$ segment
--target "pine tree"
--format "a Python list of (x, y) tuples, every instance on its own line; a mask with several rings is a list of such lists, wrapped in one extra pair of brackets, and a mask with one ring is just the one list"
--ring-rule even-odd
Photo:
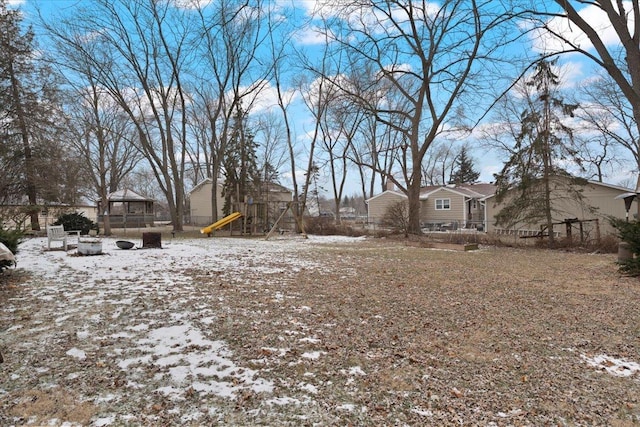
[(460, 153), (457, 157), (455, 163), (455, 168), (450, 177), (450, 183), (456, 184), (456, 185), (473, 183), (477, 181), (480, 175), (480, 173), (474, 169), (473, 159), (467, 154), (467, 149), (464, 145), (461, 149)]
[(233, 202), (244, 202), (246, 198), (253, 198), (260, 192), (261, 174), (257, 166), (257, 145), (254, 134), (248, 128), (245, 114), (240, 106), (236, 111), (232, 133), (223, 162), (225, 181), (223, 188), (224, 205), (223, 210), (225, 215), (230, 214), (233, 208)]
[(73, 157), (64, 152), (62, 142), (65, 138), (61, 135), (65, 120), (59, 105), (58, 83), (52, 70), (37, 59), (34, 33), (30, 27), (23, 31), (21, 11), (7, 8), (6, 0), (0, 0), (0, 82), (0, 121), (2, 128), (0, 139), (1, 144), (0, 155), (7, 156), (0, 163), (7, 159), (18, 160), (20, 166), (11, 169), (19, 176), (19, 187), (11, 189), (16, 200), (26, 196), (28, 200), (27, 212), (30, 217), (32, 230), (40, 230), (38, 215), (40, 210), (39, 201), (69, 202), (75, 195), (67, 195), (63, 178), (78, 169), (71, 161)]
[(574, 104), (566, 104), (556, 91), (561, 81), (553, 70), (557, 60), (537, 62), (534, 75), (525, 84), (529, 87), (535, 87), (537, 96), (529, 99), (529, 106), (521, 115), (521, 127), (510, 156), (500, 173), (496, 175), (496, 201), (499, 203), (505, 201), (505, 205), (496, 216), (496, 225), (511, 227), (519, 222), (531, 224), (541, 222), (546, 225), (549, 235), (549, 246), (554, 244), (553, 227), (553, 216), (554, 212), (553, 197), (558, 190), (564, 197), (568, 192), (574, 200), (582, 201), (579, 188), (573, 185), (582, 181), (573, 177), (559, 165), (558, 159), (570, 159), (579, 163), (576, 152), (573, 148), (573, 131), (562, 123), (563, 117), (572, 116), (578, 106)]

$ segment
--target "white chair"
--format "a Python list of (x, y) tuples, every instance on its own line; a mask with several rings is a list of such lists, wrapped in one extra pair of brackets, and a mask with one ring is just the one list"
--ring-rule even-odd
[(67, 251), (67, 238), (68, 236), (64, 229), (64, 226), (60, 225), (59, 226), (51, 225), (47, 227), (48, 249), (51, 250), (51, 241), (62, 241), (64, 250)]

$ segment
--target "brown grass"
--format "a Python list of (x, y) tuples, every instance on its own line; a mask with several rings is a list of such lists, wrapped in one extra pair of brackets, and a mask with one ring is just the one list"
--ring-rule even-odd
[[(640, 378), (614, 377), (586, 364), (582, 357), (604, 354), (640, 364), (640, 282), (618, 275), (615, 255), (489, 246), (470, 252), (437, 250), (395, 239), (372, 239), (355, 244), (322, 246), (305, 253), (283, 255), (279, 265), (287, 267), (289, 260), (301, 256), (318, 266), (265, 275), (256, 269), (235, 277), (233, 271), (213, 271), (206, 266), (181, 266), (195, 279), (188, 289), (174, 289), (171, 300), (197, 301), (197, 310), (187, 304), (178, 312), (198, 322), (198, 310), (208, 308), (217, 313), (219, 321), (206, 326), (208, 334), (227, 343), (238, 365), (260, 370), (259, 375), (277, 385), (273, 396), (243, 395), (233, 402), (190, 394), (184, 401), (163, 401), (153, 393), (153, 387), (127, 391), (126, 414), (135, 413), (141, 425), (181, 424), (180, 415), (191, 408), (216, 407), (217, 418), (201, 418), (190, 425), (448, 425), (518, 425), (625, 426), (640, 422)], [(38, 420), (71, 419), (69, 408), (80, 404), (79, 424), (98, 409), (111, 414), (126, 411), (115, 404), (107, 408), (91, 402), (93, 388), (120, 389), (122, 374), (110, 353), (125, 344), (106, 341), (91, 356), (102, 363), (85, 364), (81, 379), (82, 400), (63, 385), (43, 390), (16, 378), (3, 386), (9, 391), (0, 407), (0, 416), (38, 416)], [(43, 323), (42, 312), (23, 317), (29, 302), (12, 290), (13, 315), (5, 315), (0, 326), (19, 325), (28, 328)], [(269, 407), (264, 401), (275, 396), (295, 397), (306, 404)], [(156, 297), (145, 299), (145, 313), (169, 309), (168, 300)], [(64, 347), (49, 341), (47, 351), (63, 360)], [(61, 363), (56, 366), (56, 378), (66, 378), (74, 369)], [(297, 386), (302, 383), (313, 383), (318, 389), (316, 394), (306, 394)], [(318, 359), (306, 359), (300, 356), (309, 351), (321, 352)], [(41, 402), (40, 409), (28, 402), (31, 395)], [(14, 352), (9, 363), (19, 363), (20, 354)], [(109, 308), (97, 305), (92, 315)], [(20, 348), (8, 338), (3, 345)], [(68, 415), (51, 412), (54, 405)], [(106, 310), (103, 316), (119, 323)], [(353, 405), (353, 410), (339, 409), (345, 404)], [(357, 367), (363, 374), (351, 371)]]

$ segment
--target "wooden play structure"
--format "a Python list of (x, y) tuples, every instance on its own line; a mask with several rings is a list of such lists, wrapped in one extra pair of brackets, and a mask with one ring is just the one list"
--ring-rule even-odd
[[(275, 230), (283, 230), (279, 226), (280, 222), (287, 212), (291, 212), (295, 218), (295, 214), (293, 211), (293, 207), (298, 203), (293, 201), (288, 203), (287, 207), (280, 216), (275, 222), (267, 234), (265, 240), (268, 240)], [(304, 228), (304, 224), (303, 221), (298, 219), (298, 226), (300, 230), (303, 237), (308, 238)]]
[[(565, 237), (568, 239), (573, 239), (574, 231), (578, 232), (580, 243), (583, 243), (589, 238), (598, 242), (600, 241), (600, 227), (598, 219), (585, 219), (581, 220), (577, 218), (571, 218), (558, 222), (552, 223), (552, 227), (564, 225), (565, 227)], [(550, 235), (546, 225), (541, 224), (538, 232), (526, 235), (518, 236), (523, 239), (530, 238), (537, 238), (541, 239)], [(593, 225), (593, 230), (595, 235), (591, 235), (591, 234), (585, 225)], [(560, 237), (560, 234), (553, 229), (550, 231), (556, 236)], [(573, 230), (575, 226), (578, 230)]]
[(239, 212), (233, 212), (233, 213), (215, 222), (208, 226), (203, 228), (200, 230), (201, 234), (207, 234), (207, 236), (211, 236), (212, 232), (220, 229), (236, 220), (240, 219), (243, 215)]

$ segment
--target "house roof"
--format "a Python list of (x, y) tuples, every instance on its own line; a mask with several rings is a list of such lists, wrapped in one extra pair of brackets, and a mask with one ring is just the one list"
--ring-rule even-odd
[[(447, 186), (440, 185), (434, 186), (426, 186), (421, 188), (420, 193), (420, 199), (425, 200), (431, 195), (438, 191), (447, 190), (459, 195), (479, 199), (483, 199), (495, 193), (496, 187), (494, 184), (486, 183), (478, 183), (474, 184), (449, 185)], [(407, 196), (403, 193), (393, 190), (385, 190), (385, 191), (364, 201), (367, 203), (385, 194), (394, 194), (406, 198)]]
[[(622, 193), (626, 193), (630, 195), (633, 194), (637, 194), (635, 190), (624, 187), (606, 183), (598, 181), (592, 180), (586, 180), (586, 183), (589, 184), (603, 187), (619, 191)], [(494, 194), (490, 194), (492, 195), (485, 197), (488, 198), (492, 197), (495, 195), (495, 191)], [(615, 198), (620, 198), (621, 196), (620, 195)]]
[(494, 194), (496, 189), (495, 185), (488, 183), (479, 183), (477, 184), (464, 184), (458, 185), (436, 186), (428, 186), (421, 189), (420, 199), (423, 200), (440, 191), (448, 191), (461, 196), (478, 199), (482, 199)]
[(381, 193), (370, 198), (365, 200), (365, 203), (369, 203), (369, 202), (382, 196), (386, 194), (391, 194), (399, 196), (404, 198), (408, 198), (407, 197), (404, 193), (398, 192), (394, 190), (386, 190)]
[(633, 189), (615, 185), (592, 180), (589, 180), (588, 183), (590, 184), (597, 185), (616, 190), (624, 192), (633, 193), (635, 194), (637, 192)]
[[(212, 183), (212, 179), (210, 178), (205, 178), (205, 179), (197, 183), (189, 192), (189, 194), (191, 194), (196, 191), (197, 191), (207, 184), (211, 184)], [(222, 183), (219, 179), (218, 182), (218, 186), (222, 186)]]
[[(267, 188), (269, 192), (275, 192), (290, 193), (293, 191), (277, 183), (269, 182)], [(191, 194), (196, 191), (197, 191), (205, 185), (212, 183), (212, 178), (205, 178), (205, 179), (196, 184), (188, 193)], [(220, 187), (224, 185), (224, 181), (220, 178), (216, 184)]]
[(109, 201), (153, 201), (153, 199), (148, 198), (141, 195), (129, 189), (123, 189), (110, 193), (107, 197)]

